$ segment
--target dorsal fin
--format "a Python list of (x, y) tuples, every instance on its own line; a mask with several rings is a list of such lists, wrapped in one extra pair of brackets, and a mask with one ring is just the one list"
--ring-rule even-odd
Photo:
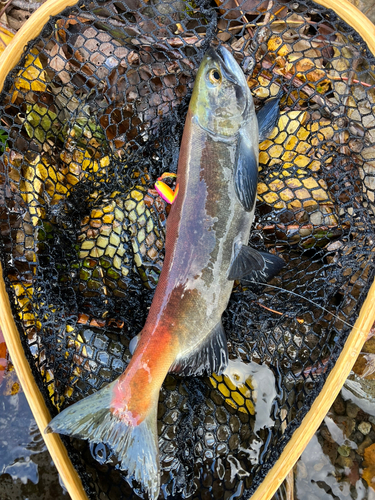
[(199, 346), (193, 351), (188, 353), (188, 355), (176, 359), (169, 371), (176, 374), (184, 376), (196, 376), (206, 373), (210, 375), (214, 372), (219, 375), (224, 371), (228, 363), (228, 356), (227, 341), (221, 320), (214, 328)]

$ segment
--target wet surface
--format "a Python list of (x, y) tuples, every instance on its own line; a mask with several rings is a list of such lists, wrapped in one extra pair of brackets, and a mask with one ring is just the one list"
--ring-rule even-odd
[(0, 496), (1, 500), (69, 500), (69, 496), (60, 483), (58, 474), (33, 417), (25, 396), (20, 387), (16, 374), (10, 361), (0, 331)]
[[(352, 371), (317, 432), (309, 443), (298, 462), (294, 470), (295, 484), (291, 499), (306, 500), (350, 499), (361, 500), (375, 500), (375, 366), (374, 362), (375, 340), (373, 336), (365, 343)], [(372, 328), (370, 335), (374, 332)]]

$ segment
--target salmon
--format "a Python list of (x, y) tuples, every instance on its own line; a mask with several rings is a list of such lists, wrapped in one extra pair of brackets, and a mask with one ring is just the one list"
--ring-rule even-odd
[[(157, 499), (160, 489), (159, 455), (157, 427), (157, 408), (160, 389), (168, 372), (189, 377), (223, 372), (228, 364), (227, 342), (221, 319), (230, 298), (234, 281), (257, 272), (267, 277), (278, 271), (284, 262), (278, 257), (261, 253), (247, 246), (254, 216), (258, 170), (259, 132), (253, 100), (243, 73), (233, 56), (225, 48), (211, 49), (206, 52), (198, 71), (184, 127), (177, 172), (178, 193), (175, 198), (167, 223), (164, 264), (144, 328), (131, 342), (132, 359), (123, 374), (116, 380), (96, 393), (67, 408), (52, 420), (46, 431), (71, 435), (97, 443), (106, 443), (118, 457), (121, 469), (128, 471), (128, 476), (140, 482), (151, 500)], [(270, 129), (269, 120), (264, 120), (264, 128)]]

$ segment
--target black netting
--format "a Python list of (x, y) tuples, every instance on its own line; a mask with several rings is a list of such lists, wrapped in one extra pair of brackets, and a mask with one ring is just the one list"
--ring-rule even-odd
[[(68, 9), (48, 22), (41, 35), (29, 43), (21, 60), (8, 76), (0, 99), (2, 140), (0, 229), (4, 275), (27, 356), (52, 413), (106, 385), (123, 371), (130, 359), (129, 342), (143, 327), (163, 262), (165, 226), (169, 208), (153, 188), (156, 180), (163, 172), (175, 172), (186, 112), (198, 65), (209, 44), (223, 43), (241, 63), (259, 110), (267, 97), (281, 96), (281, 115), (277, 128), (260, 146), (260, 174), (257, 211), (250, 242), (254, 247), (282, 255), (287, 265), (268, 287), (236, 282), (224, 320), (234, 377), (184, 378), (168, 376), (160, 393), (158, 418), (162, 476), (161, 498), (248, 498), (271, 468), (321, 389), (353, 326), (373, 278), (375, 161), (375, 61), (360, 36), (331, 11), (312, 2), (269, 2), (229, 0), (219, 7), (206, 1), (136, 0), (101, 2), (97, 0)], [(142, 490), (130, 487), (107, 448), (72, 439), (64, 440), (92, 498), (109, 499), (142, 497)], [(262, 379), (271, 387), (266, 394)]]

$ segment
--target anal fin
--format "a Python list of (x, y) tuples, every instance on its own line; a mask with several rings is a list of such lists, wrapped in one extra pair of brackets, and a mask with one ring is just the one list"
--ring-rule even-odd
[(228, 354), (227, 341), (221, 320), (219, 322), (209, 334), (195, 350), (180, 358), (177, 358), (171, 367), (169, 372), (184, 376), (197, 376), (206, 373), (210, 375), (214, 372), (219, 375), (224, 371), (228, 363)]
[(270, 279), (278, 273), (285, 264), (283, 260), (279, 257), (265, 252), (258, 251), (249, 246), (244, 245), (241, 243), (236, 243), (235, 248), (234, 257), (228, 272), (228, 280), (242, 279), (245, 278), (251, 280), (251, 275), (254, 279), (259, 277), (266, 281)]

